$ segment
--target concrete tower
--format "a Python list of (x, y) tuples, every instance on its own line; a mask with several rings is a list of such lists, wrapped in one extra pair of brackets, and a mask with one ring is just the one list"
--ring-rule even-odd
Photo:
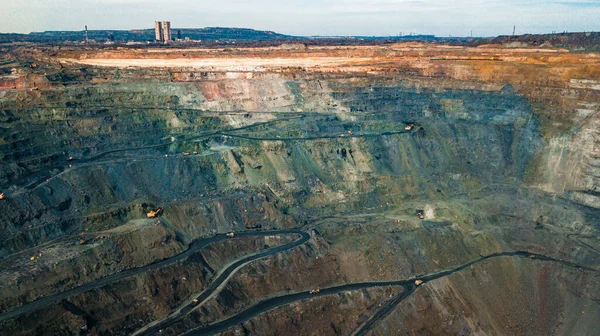
[(155, 21), (155, 39), (158, 41), (164, 41), (164, 36), (161, 22), (157, 21)]
[(171, 25), (169, 21), (163, 21), (162, 24), (163, 31), (164, 41), (165, 42), (171, 41)]
[(168, 21), (155, 21), (155, 40), (163, 42), (167, 42), (171, 40), (171, 29), (170, 22)]

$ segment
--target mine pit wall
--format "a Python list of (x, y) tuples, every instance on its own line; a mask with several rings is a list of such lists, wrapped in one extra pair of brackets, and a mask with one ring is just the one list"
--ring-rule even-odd
[[(304, 79), (299, 75), (259, 74), (268, 78), (205, 80), (189, 83), (100, 84), (84, 88), (65, 87), (56, 92), (43, 90), (32, 93), (20, 92), (3, 101), (6, 122), (23, 127), (34, 122), (45, 130), (38, 136), (4, 145), (3, 155), (8, 158), (2, 168), (5, 186), (31, 183), (31, 173), (43, 182), (0, 205), (15, 210), (3, 213), (3, 229), (25, 237), (11, 238), (3, 243), (6, 253), (68, 233), (87, 225), (80, 210), (129, 203), (135, 200), (158, 203), (179, 198), (192, 197), (229, 188), (263, 187), (267, 185), (279, 196), (292, 194), (308, 203), (345, 201), (345, 193), (357, 190), (377, 194), (365, 196), (365, 202), (376, 202), (393, 194), (420, 195), (442, 191), (448, 194), (459, 193), (490, 185), (519, 185), (533, 168), (529, 166), (530, 161), (544, 152), (544, 142), (539, 133), (539, 124), (527, 100), (507, 86), (499, 91), (431, 87), (427, 88), (409, 82), (375, 78)], [(418, 120), (425, 128), (422, 133), (361, 139), (291, 142), (273, 146), (273, 142), (213, 138), (220, 146), (235, 145), (241, 162), (256, 161), (261, 167), (255, 170), (248, 163), (243, 170), (225, 156), (218, 153), (181, 160), (158, 157), (163, 153), (178, 153), (214, 147), (214, 142), (177, 141), (168, 146), (169, 139), (197, 135), (215, 128), (252, 124), (257, 117), (198, 117), (198, 111), (177, 110), (186, 108), (213, 111), (247, 111), (274, 112), (262, 118), (266, 120), (277, 118), (277, 112), (294, 111), (334, 112), (340, 120), (364, 120), (364, 129), (371, 131), (391, 131), (402, 127), (401, 122)], [(76, 165), (70, 170), (64, 157), (91, 158), (110, 149), (125, 149), (166, 143), (165, 147), (142, 150), (136, 154), (150, 156), (144, 160), (131, 160), (134, 153), (125, 152), (121, 159), (87, 167)], [(346, 131), (338, 122), (317, 124), (320, 132), (337, 134)], [(399, 123), (388, 129), (368, 128), (371, 120)], [(172, 108), (167, 110), (139, 110), (135, 106), (155, 106)], [(322, 188), (323, 196), (308, 193), (308, 188)], [(119, 207), (119, 217), (127, 217), (128, 210)], [(67, 108), (63, 109), (32, 108), (41, 105)], [(338, 156), (338, 150), (352, 152), (348, 157)], [(71, 195), (73, 188), (84, 194)], [(44, 183), (43, 177), (57, 176)], [(106, 104), (104, 108), (86, 108)], [(21, 223), (24, 227), (13, 227), (14, 223)]]
[(442, 279), (436, 280), (419, 289), (372, 329), (367, 335), (417, 334), (423, 332), (441, 335), (472, 334), (492, 335), (497, 334), (524, 335), (535, 334), (558, 335), (594, 335), (599, 327), (599, 320), (597, 274), (588, 279), (587, 275), (562, 266), (527, 260), (514, 260), (502, 258), (488, 261)]
[[(594, 252), (580, 246), (573, 251), (571, 243), (549, 231), (533, 231), (541, 214), (540, 225), (592, 236), (598, 231), (597, 194), (580, 192), (597, 186), (594, 150), (599, 144), (591, 125), (596, 115), (553, 114), (556, 91), (539, 86), (528, 89), (526, 77), (516, 86), (482, 83), (460, 72), (461, 80), (369, 75), (293, 73), (240, 74), (167, 72), (156, 70), (93, 70), (91, 74), (77, 74), (70, 85), (59, 84), (64, 78), (49, 79), (53, 89), (2, 93), (0, 103), (1, 122), (15, 129), (1, 132), (0, 184), (11, 196), (0, 204), (0, 229), (7, 234), (0, 244), (1, 257), (68, 235), (76, 243), (81, 230), (103, 233), (140, 218), (151, 208), (164, 207), (160, 237), (172, 236), (160, 259), (175, 254), (196, 238), (252, 228), (284, 228), (302, 226), (308, 218), (369, 210), (377, 212), (402, 206), (402, 216), (414, 218), (414, 210), (433, 203), (436, 216), (452, 218), (454, 226), (424, 232), (393, 227), (386, 233), (401, 232), (369, 245), (385, 250), (358, 250), (360, 241), (346, 243), (310, 245), (279, 255), (242, 272), (207, 309), (211, 317), (223, 317), (271, 293), (274, 284), (292, 268), (307, 272), (304, 278), (285, 278), (289, 288), (275, 288), (280, 293), (367, 279), (392, 279), (416, 274), (457, 265), (477, 257), (480, 253), (516, 249), (532, 250), (579, 261), (587, 265), (597, 265)], [(76, 306), (92, 311), (109, 333), (129, 332), (169, 312), (195, 289), (203, 288), (211, 272), (206, 266), (181, 269), (174, 267), (125, 280), (105, 290), (91, 292), (74, 299)], [(424, 129), (412, 133), (358, 138), (316, 139), (309, 141), (253, 140), (221, 136), (187, 139), (217, 129), (273, 120), (282, 112), (310, 112), (308, 117), (237, 132), (258, 137), (276, 134), (310, 136), (348, 134), (347, 120), (361, 127), (352, 132), (391, 132), (417, 121)], [(552, 267), (542, 286), (526, 285), (540, 292), (525, 299), (527, 308), (539, 304), (539, 312), (547, 312), (549, 304), (536, 301), (556, 294), (561, 307), (544, 315), (548, 319), (572, 312), (565, 301), (578, 308), (598, 299), (593, 294), (571, 293), (551, 284), (554, 279), (580, 277)], [(519, 331), (501, 326), (515, 317), (520, 327), (528, 324), (513, 315), (458, 317), (460, 307), (450, 314), (435, 304), (424, 303), (423, 313), (439, 323), (438, 314), (458, 321), (439, 330), (442, 335), (477, 329), (473, 321), (483, 321), (491, 330), (508, 334)], [(497, 287), (519, 296), (514, 287), (532, 267), (527, 261), (494, 265), (494, 272), (514, 266), (516, 275), (498, 275), (491, 300), (498, 300)], [(44, 314), (56, 329), (68, 324), (74, 333), (85, 319), (50, 306)], [(412, 300), (441, 300), (451, 291), (441, 279)], [(598, 101), (595, 90), (574, 88), (561, 104)], [(64, 278), (49, 277), (47, 284), (37, 284), (36, 296), (46, 294)], [(167, 144), (163, 146), (112, 154), (97, 160), (92, 158), (109, 150)], [(392, 314), (375, 334), (394, 334), (396, 314)], [(87, 281), (119, 270), (104, 266), (80, 281)], [(243, 327), (247, 330), (263, 331), (262, 321), (273, 317), (268, 314)], [(268, 113), (229, 116), (219, 115), (219, 111), (251, 111)], [(474, 300), (467, 287), (459, 289), (456, 300)], [(12, 324), (17, 331), (21, 322), (38, 329), (30, 315)], [(349, 224), (352, 239), (370, 234)], [(20, 292), (9, 305), (33, 299)], [(146, 246), (130, 235), (131, 244), (137, 252)], [(540, 332), (560, 331), (550, 323), (539, 327)], [(40, 132), (24, 140), (19, 133), (30, 134), (34, 124)], [(577, 160), (575, 174), (566, 174), (564, 169)], [(447, 252), (445, 239), (462, 248)], [(152, 260), (127, 260), (126, 268)], [(328, 112), (336, 118), (318, 120), (319, 112)], [(593, 287), (586, 279), (568, 286)], [(595, 330), (591, 322), (573, 331)], [(50, 274), (42, 270), (34, 276), (38, 281)], [(69, 154), (89, 162), (66, 161)], [(117, 304), (119, 317), (105, 308)], [(548, 269), (533, 261), (537, 273)], [(181, 156), (198, 148), (200, 155)], [(413, 237), (421, 235), (425, 243), (415, 243)], [(523, 186), (548, 192), (522, 191)], [(450, 72), (441, 65), (434, 74)], [(76, 259), (87, 263), (85, 252)], [(99, 253), (111, 254), (101, 244)], [(426, 241), (436, 235), (443, 241)], [(65, 287), (78, 280), (68, 278)], [(316, 272), (324, 277), (313, 282)], [(193, 279), (182, 286), (181, 278)]]
[(245, 334), (278, 335), (282, 333), (289, 333), (295, 335), (306, 335), (310, 334), (327, 335), (350, 335), (354, 329), (358, 328), (369, 316), (368, 312), (378, 308), (388, 299), (402, 289), (384, 287), (359, 291), (347, 292), (329, 296), (321, 297), (295, 303), (278, 308), (263, 314), (258, 317), (219, 334), (224, 336)]
[[(324, 233), (323, 237), (317, 236), (303, 246), (271, 256), (248, 265), (235, 274), (223, 290), (196, 312), (163, 331), (171, 336), (240, 313), (265, 298), (350, 283), (405, 279), (453, 267), (477, 259), (479, 255), (520, 248), (563, 257), (567, 260), (578, 259), (583, 251), (573, 251), (565, 238), (550, 234), (536, 233), (536, 242), (527, 242), (528, 238), (505, 240), (490, 233), (473, 236), (453, 227), (393, 233), (381, 232), (387, 225), (380, 222), (356, 232), (357, 224), (347, 219), (345, 224), (327, 224), (339, 230), (334, 234)], [(420, 315), (426, 315), (431, 322), (425, 325), (448, 335), (467, 330), (501, 333), (508, 331), (521, 335), (531, 316), (544, 316), (535, 326), (537, 331), (551, 330), (562, 321), (574, 325), (580, 317), (573, 310), (581, 308), (595, 316), (598, 310), (598, 275), (584, 270), (529, 258), (505, 257), (486, 261), (444, 278), (430, 282), (413, 295), (422, 300), (438, 300), (438, 305), (427, 304), (414, 308), (413, 299), (407, 300), (415, 321), (401, 320), (412, 324), (422, 322)], [(313, 299), (293, 303), (258, 316), (243, 324), (242, 328), (253, 334), (282, 334), (298, 328), (322, 328), (327, 335), (350, 334), (337, 330), (336, 321), (344, 318), (337, 308), (324, 299)], [(346, 324), (346, 328), (355, 329), (380, 308), (371, 304), (369, 311), (362, 311), (362, 300), (349, 303), (357, 320)], [(291, 325), (282, 323), (268, 324), (276, 317), (296, 321)], [(372, 291), (367, 289), (363, 291), (344, 292), (343, 295), (354, 297)], [(435, 314), (441, 314), (445, 322), (451, 319), (453, 323), (440, 323)], [(334, 321), (335, 327), (329, 328), (329, 324), (320, 325), (322, 321)], [(585, 325), (576, 330), (592, 330), (594, 325)], [(527, 231), (507, 225), (504, 230)], [(291, 310), (296, 312), (289, 316), (276, 315)], [(388, 330), (374, 333), (386, 335), (396, 333)], [(388, 320), (402, 313), (393, 310)], [(449, 305), (453, 313), (447, 313), (443, 305)], [(551, 248), (540, 247), (540, 241)], [(409, 327), (403, 326), (401, 330), (410, 331)], [(386, 302), (383, 296), (378, 302)], [(384, 324), (383, 328), (393, 328)]]
[[(144, 220), (124, 225), (117, 230), (107, 231), (95, 236), (87, 237), (88, 245), (79, 245), (79, 235), (50, 247), (39, 247), (17, 255), (13, 260), (1, 260), (0, 278), (3, 285), (0, 289), (1, 302), (0, 310), (5, 311), (47, 295), (59, 293), (117, 272), (146, 265), (179, 254), (186, 249), (184, 242), (178, 240), (177, 233), (157, 220)], [(34, 260), (29, 259), (33, 256)]]
[(103, 287), (80, 294), (67, 299), (70, 305), (78, 307), (94, 318), (90, 322), (83, 319), (74, 319), (63, 303), (54, 304), (31, 315), (26, 315), (3, 324), (3, 333), (14, 335), (26, 335), (39, 333), (42, 325), (48, 334), (56, 334), (66, 329), (69, 334), (78, 334), (81, 327), (86, 326), (90, 332), (115, 335), (129, 335), (139, 328), (157, 319), (164, 318), (191, 296), (200, 293), (214, 277), (221, 266), (244, 255), (284, 244), (294, 239), (284, 236), (263, 237), (228, 240), (212, 244), (184, 260), (162, 268), (127, 278)]
[[(523, 259), (502, 258), (490, 260), (444, 278), (427, 283), (405, 299), (386, 316), (375, 323), (373, 329), (367, 331), (366, 335), (431, 334), (442, 335), (473, 334), (492, 335), (499, 334), (521, 335), (536, 334), (559, 335), (593, 335), (598, 327), (598, 291), (596, 285), (598, 279), (591, 279), (577, 271), (559, 266)], [(361, 325), (377, 311), (391, 297), (379, 296), (380, 289), (366, 291), (346, 292), (339, 295), (293, 303), (264, 313), (219, 335), (236, 335), (240, 333), (274, 335), (289, 333), (309, 334), (318, 329), (322, 335), (349, 335), (359, 330)], [(361, 310), (365, 299), (376, 300), (368, 310)], [(347, 315), (354, 317), (348, 321)]]

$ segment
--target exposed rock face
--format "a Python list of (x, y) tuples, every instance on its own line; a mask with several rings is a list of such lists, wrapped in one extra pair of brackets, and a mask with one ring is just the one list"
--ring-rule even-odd
[[(178, 241), (176, 233), (164, 226), (159, 220), (139, 220), (88, 238), (88, 243), (82, 246), (78, 242), (78, 237), (47, 247), (34, 248), (23, 252), (14, 258), (23, 262), (16, 262), (10, 258), (0, 261), (3, 265), (0, 275), (3, 285), (1, 289), (3, 299), (1, 308), (5, 310), (13, 306), (31, 301), (46, 294), (64, 291), (81, 284), (95, 280), (107, 275), (127, 269), (141, 266), (176, 255), (184, 250), (183, 242)], [(31, 255), (36, 259), (29, 261)]]
[[(599, 326), (600, 133), (600, 56), (545, 49), (469, 48), (412, 44), (348, 48), (199, 50), (99, 51), (36, 49), (12, 49), (15, 58), (35, 58), (37, 68), (19, 66), (6, 86), (0, 77), (0, 187), (6, 198), (0, 201), (0, 283), (0, 307), (7, 312), (40, 298), (181, 254), (199, 239), (252, 230), (301, 228), (312, 236), (308, 242), (240, 265), (214, 294), (162, 329), (171, 335), (202, 329), (255, 309), (257, 313), (222, 330), (226, 334), (486, 334), (593, 334)], [(2, 322), (2, 329), (13, 334), (132, 334), (181, 310), (236, 260), (292, 242), (292, 236), (274, 234), (271, 238), (242, 237), (213, 243), (175, 263), (123, 278)], [(387, 287), (364, 287), (308, 298), (262, 310), (255, 308), (265, 300), (355, 283), (407, 280)], [(454, 269), (487, 255), (515, 251), (533, 254), (531, 259), (513, 255), (483, 260), (463, 269)], [(161, 207), (162, 216), (146, 220), (147, 213)], [(429, 282), (425, 276), (454, 270)], [(85, 231), (89, 241), (79, 246), (80, 232)], [(415, 278), (426, 279), (415, 289)]]
[[(223, 335), (243, 335), (248, 334), (277, 335), (279, 330), (286, 330), (295, 335), (348, 335), (368, 318), (367, 311), (378, 308), (387, 299), (397, 294), (397, 290), (387, 288), (350, 292), (294, 303), (274, 310), (264, 314), (255, 320), (246, 323), (229, 331), (223, 333)], [(305, 321), (313, 321), (309, 324)]]
[(371, 334), (435, 334), (442, 335), (503, 334), (518, 335), (535, 334), (558, 335), (593, 335), (599, 327), (598, 318), (600, 313), (597, 308), (598, 290), (598, 279), (587, 279), (580, 274), (573, 274), (572, 270), (527, 260), (515, 263), (507, 260), (497, 260), (476, 266), (419, 289), (375, 329)]

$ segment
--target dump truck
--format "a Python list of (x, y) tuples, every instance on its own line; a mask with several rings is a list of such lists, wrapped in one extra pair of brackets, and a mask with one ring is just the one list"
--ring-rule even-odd
[(188, 152), (183, 152), (182, 154), (185, 156), (189, 156), (191, 154)]
[(155, 210), (151, 210), (151, 211), (147, 213), (147, 218), (155, 218), (159, 216), (162, 212), (162, 208), (159, 208)]
[(318, 288), (312, 290), (308, 293), (312, 294), (315, 294), (320, 293), (320, 289)]
[(235, 233), (234, 232), (230, 232), (225, 235), (229, 238), (233, 238), (235, 235)]
[(4, 193), (0, 193), (0, 200), (4, 200), (5, 198), (5, 194)]

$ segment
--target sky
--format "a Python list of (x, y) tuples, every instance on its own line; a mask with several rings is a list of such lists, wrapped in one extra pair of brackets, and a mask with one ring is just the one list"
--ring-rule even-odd
[(90, 30), (97, 29), (110, 30), (152, 28), (154, 21), (171, 21), (172, 28), (239, 27), (275, 31), (281, 33), (300, 36), (325, 35), (343, 36), (347, 35), (386, 36), (401, 34), (433, 34), (439, 36), (469, 36), (472, 32), (474, 36), (490, 36), (511, 34), (515, 25), (517, 34), (586, 31), (600, 31), (600, 0), (0, 0), (0, 33), (57, 30), (82, 30), (86, 24)]

